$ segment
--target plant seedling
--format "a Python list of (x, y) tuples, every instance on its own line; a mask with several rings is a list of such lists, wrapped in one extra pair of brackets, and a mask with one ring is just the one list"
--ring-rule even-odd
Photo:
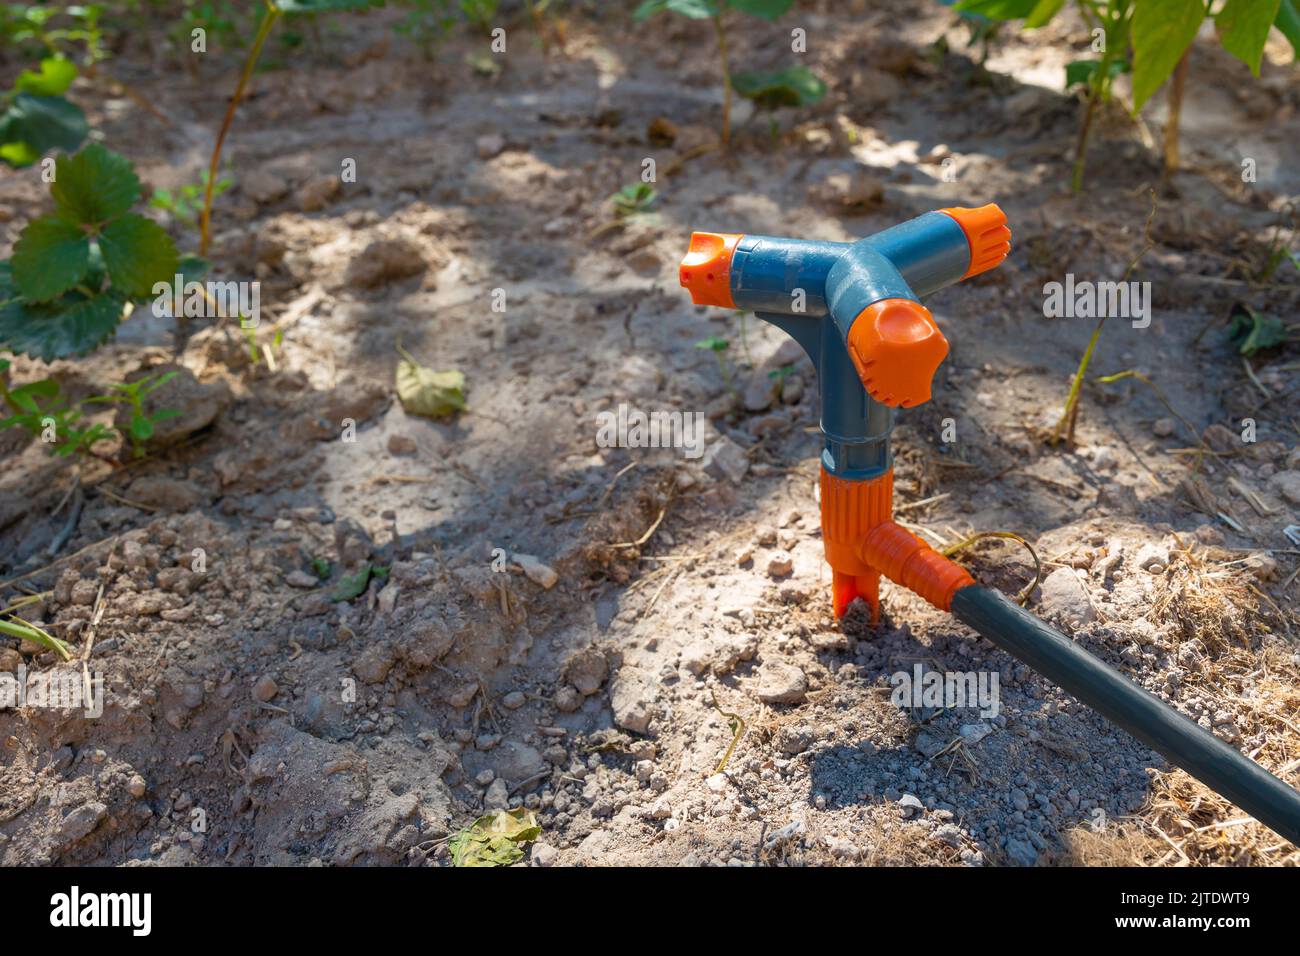
[(695, 343), (695, 348), (714, 352), (725, 386), (728, 391), (733, 391), (730, 370), (723, 354), (731, 347), (728, 340), (719, 336), (713, 336)]
[(648, 183), (640, 182), (625, 186), (610, 197), (616, 216), (623, 218), (644, 214), (650, 211), (658, 199), (658, 194), (656, 189)]
[(723, 15), (729, 10), (735, 10), (773, 22), (790, 10), (795, 0), (644, 0), (634, 12), (634, 20), (641, 21), (662, 12), (668, 11), (691, 19), (710, 20), (714, 29), (724, 89), (723, 115), (720, 139), (724, 147), (728, 145), (730, 136), (730, 121), (733, 87), (733, 79), (729, 63), (727, 37)]
[(144, 456), (144, 444), (155, 434), (157, 423), (180, 416), (181, 412), (175, 409), (161, 409), (151, 414), (144, 411), (143, 399), (172, 380), (178, 374), (175, 370), (144, 377), (132, 382), (109, 385), (109, 395), (96, 396), (86, 399), (86, 404), (125, 404), (131, 413), (126, 428), (119, 430), (131, 447), (134, 457)]
[[(205, 192), (209, 175), (208, 170), (202, 170), (199, 183), (191, 183), (183, 185), (174, 191), (165, 189), (156, 189), (149, 201), (151, 206), (168, 212), (175, 220), (191, 227), (196, 226), (202, 206), (202, 197)], [(214, 189), (214, 197), (228, 190), (234, 183), (228, 175), (219, 179)]]
[(1283, 322), (1276, 317), (1263, 315), (1245, 305), (1238, 305), (1232, 314), (1229, 329), (1229, 339), (1237, 347), (1239, 354), (1249, 357), (1261, 350), (1275, 347), (1284, 343), (1287, 338), (1287, 331)]

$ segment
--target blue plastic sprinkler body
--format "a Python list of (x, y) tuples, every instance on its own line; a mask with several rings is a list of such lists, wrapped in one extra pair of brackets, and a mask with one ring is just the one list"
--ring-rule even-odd
[[(1011, 235), (1002, 210), (993, 204), (973, 209), (953, 208), (931, 212), (853, 243), (694, 232), (679, 277), (697, 303), (751, 311), (789, 334), (805, 349), (818, 372), (822, 410), (822, 526), (827, 559), (834, 573), (834, 603), (837, 616), (859, 595), (877, 609), (880, 570), (863, 555), (864, 539), (880, 524), (892, 526), (892, 462), (889, 439), (897, 409), (915, 406), (930, 399), (931, 381), (949, 346), (921, 299), (947, 286), (998, 266), (1009, 252)], [(910, 542), (895, 536), (887, 543), (905, 558), (912, 558)]]

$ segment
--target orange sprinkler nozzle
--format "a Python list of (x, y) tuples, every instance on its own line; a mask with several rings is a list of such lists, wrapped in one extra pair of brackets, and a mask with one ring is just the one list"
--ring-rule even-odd
[(867, 392), (876, 400), (887, 406), (906, 408), (926, 402), (931, 398), (931, 379), (948, 352), (949, 346), (928, 309), (911, 299), (893, 298), (876, 302), (864, 309), (851, 326), (847, 338), (849, 355)]
[(977, 208), (953, 207), (939, 210), (958, 222), (966, 236), (970, 251), (970, 264), (963, 278), (968, 278), (996, 267), (1006, 258), (1010, 250), (1011, 231), (1007, 226), (1006, 216), (996, 204), (992, 203)]
[(688, 251), (681, 263), (679, 273), (680, 284), (690, 292), (694, 304), (735, 308), (730, 285), (730, 269), (733, 252), (743, 235), (703, 232), (693, 232)]

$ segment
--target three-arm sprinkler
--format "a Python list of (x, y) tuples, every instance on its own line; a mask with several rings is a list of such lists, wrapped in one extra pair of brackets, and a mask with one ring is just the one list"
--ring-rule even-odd
[(832, 570), (832, 601), (838, 619), (856, 597), (865, 600), (878, 618), (880, 575), (917, 593), (1054, 682), (1300, 847), (1300, 793), (997, 592), (977, 585), (969, 573), (892, 520), (893, 477), (890, 438), (896, 413), (930, 399), (931, 381), (949, 346), (922, 299), (948, 286), (998, 266), (1010, 252), (1011, 232), (999, 207), (950, 208), (928, 213), (852, 243), (696, 231), (680, 268), (680, 280), (695, 303), (750, 311), (789, 334), (807, 353), (818, 371), (822, 411), (821, 524), (826, 559)]

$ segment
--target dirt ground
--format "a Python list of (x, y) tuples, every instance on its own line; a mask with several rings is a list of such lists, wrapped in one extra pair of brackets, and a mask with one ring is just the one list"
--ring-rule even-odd
[[(1032, 35), (1003, 30), (982, 70), (964, 28), (938, 3), (801, 3), (810, 66), (831, 86), (819, 106), (752, 118), (740, 102), (730, 151), (692, 151), (715, 138), (722, 98), (708, 25), (663, 17), (633, 30), (624, 4), (582, 4), (566, 15), (563, 51), (540, 52), (522, 18), (494, 76), (466, 58), (486, 42), (462, 33), (430, 62), (390, 30), (390, 10), (327, 22), (322, 45), (256, 77), (225, 149), (235, 187), (216, 201), (215, 274), (262, 281), (257, 362), (237, 327), (200, 321), (182, 345), (171, 321), (135, 315), (108, 347), (51, 370), (76, 395), (163, 365), (184, 370), (156, 398), (183, 411), (143, 462), (68, 461), (0, 432), (0, 602), (41, 593), (22, 613), (73, 644), (75, 664), (0, 639), (4, 669), (87, 669), (103, 676), (103, 716), (31, 707), (0, 711), (0, 864), (449, 865), (446, 837), (492, 806), (529, 806), (543, 827), (528, 865), (930, 864), (935, 865), (1290, 864), (1300, 851), (918, 597), (887, 584), (878, 627), (835, 625), (818, 524), (816, 374), (777, 330), (725, 310), (693, 308), (676, 275), (691, 229), (849, 240), (942, 206), (1000, 203), (1015, 235), (1004, 265), (929, 300), (952, 346), (930, 403), (900, 415), (895, 444), (899, 516), (937, 545), (989, 530), (1018, 531), (1037, 547), (1046, 578), (1029, 603), (1096, 654), (1294, 785), (1300, 785), (1298, 549), (1282, 532), (1300, 516), (1298, 339), (1243, 362), (1225, 332), (1235, 302), (1294, 321), (1300, 273), (1253, 279), (1276, 234), (1294, 246), (1300, 87), (1288, 54), (1270, 46), (1260, 82), (1210, 41), (1197, 44), (1184, 111), (1184, 171), (1160, 183), (1161, 105), (1135, 123), (1117, 106), (1101, 119), (1082, 196), (1067, 188), (1079, 102), (1062, 90), (1063, 66), (1088, 37), (1070, 18)], [(236, 54), (205, 57), (194, 76), (160, 68), (145, 36), (127, 39), (111, 66), (172, 125), (82, 79), (71, 91), (109, 147), (128, 154), (152, 188), (197, 181), (240, 64)], [(1115, 280), (1141, 251), (1155, 189), (1151, 244), (1133, 274), (1154, 292), (1151, 327), (1109, 322), (1089, 376), (1137, 368), (1152, 379), (1085, 385), (1075, 448), (1045, 445), (1094, 322), (1043, 317), (1043, 284), (1073, 274)], [(728, 470), (673, 449), (600, 448), (596, 415), (619, 405), (706, 412), (709, 442), (737, 446), (740, 465)], [(894, 707), (889, 676), (914, 667), (999, 675), (999, 715)], [(429, 366), (465, 372), (470, 410), (440, 422), (408, 415), (393, 395), (399, 344)], [(752, 68), (786, 63), (790, 24), (747, 21), (732, 30), (733, 62)], [(0, 177), (0, 253), (48, 200), (34, 175)], [(962, 555), (979, 578), (1012, 594), (1033, 577), (1025, 552), (1003, 541)], [(647, 156), (659, 166), (657, 217), (614, 223), (608, 196), (637, 178)], [(340, 579), (368, 563), (382, 570), (355, 601), (331, 601)], [(698, 340), (727, 336), (731, 386)], [(661, 116), (676, 126), (674, 142), (648, 145), (647, 130)], [(723, 773), (715, 771), (733, 736), (728, 713), (746, 725)], [(47, 374), (40, 362), (19, 359), (14, 383)], [(1241, 158), (1257, 159), (1258, 183), (1240, 182)], [(767, 372), (794, 363), (778, 395)], [(337, 183), (350, 157), (357, 182)]]

